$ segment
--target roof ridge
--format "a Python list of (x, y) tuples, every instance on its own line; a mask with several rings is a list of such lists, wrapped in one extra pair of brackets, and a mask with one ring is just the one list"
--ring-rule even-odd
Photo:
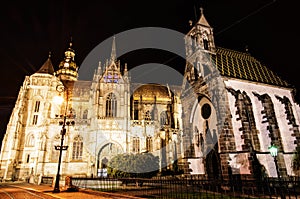
[(243, 58), (251, 59), (252, 61), (261, 62), (259, 61), (248, 52), (243, 52), (236, 50), (231, 49), (223, 47), (216, 46), (216, 50), (219, 51), (223, 51), (222, 53), (224, 54), (233, 56)]
[(250, 54), (246, 52), (242, 52), (235, 50), (229, 49), (222, 47), (216, 47), (216, 54), (213, 58), (221, 75), (235, 78), (247, 80), (275, 85), (279, 86), (288, 87), (291, 85), (279, 76), (279, 75), (266, 65), (255, 58)]

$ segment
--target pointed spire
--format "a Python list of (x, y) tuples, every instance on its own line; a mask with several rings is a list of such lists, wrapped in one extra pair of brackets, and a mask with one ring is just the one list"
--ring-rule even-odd
[(114, 62), (116, 59), (116, 49), (115, 36), (113, 36), (112, 48), (110, 60), (110, 63)]
[(44, 73), (53, 75), (54, 73), (54, 68), (50, 58), (51, 56), (51, 52), (49, 51), (48, 59), (47, 59), (41, 67), (36, 73)]
[(200, 20), (199, 18), (198, 24), (199, 24), (210, 27), (210, 26), (205, 17), (204, 14), (203, 10), (204, 10), (201, 6), (200, 8)]

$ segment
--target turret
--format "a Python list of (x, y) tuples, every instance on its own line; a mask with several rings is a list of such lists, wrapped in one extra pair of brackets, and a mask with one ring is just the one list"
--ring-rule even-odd
[(69, 48), (65, 51), (65, 55), (64, 59), (60, 62), (59, 67), (59, 68), (55, 73), (56, 76), (66, 85), (72, 83), (74, 83), (78, 78), (78, 70), (79, 68), (76, 63), (74, 58), (75, 56), (75, 52), (72, 48), (72, 42), (70, 42), (70, 44)]

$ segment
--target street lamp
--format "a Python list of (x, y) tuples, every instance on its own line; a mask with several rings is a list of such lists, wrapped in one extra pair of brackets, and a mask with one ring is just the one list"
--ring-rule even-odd
[(268, 149), (269, 149), (270, 154), (274, 159), (274, 161), (275, 165), (278, 178), (280, 179), (280, 174), (278, 166), (277, 156), (278, 154), (278, 150), (277, 146), (276, 146), (272, 144)]
[[(68, 149), (68, 146), (64, 146), (63, 144), (64, 140), (64, 137), (66, 133), (66, 125), (72, 124), (73, 125), (75, 124), (73, 120), (70, 124), (70, 122), (66, 122), (68, 116), (69, 119), (69, 116), (67, 115), (68, 101), (68, 90), (67, 88), (66, 99), (66, 106), (64, 111), (64, 115), (61, 116), (63, 120), (58, 123), (61, 125), (62, 125), (61, 136), (61, 141), (59, 146), (55, 146), (55, 150), (59, 150), (58, 171), (57, 169), (55, 184), (54, 188), (53, 193), (59, 193), (60, 191), (59, 185), (60, 175), (60, 171), (62, 155), (62, 151)], [(56, 88), (57, 91), (61, 94), (65, 89), (63, 85), (58, 85)], [(63, 102), (63, 98), (55, 97), (55, 99), (54, 100), (59, 103), (59, 102), (62, 103)]]
[(284, 191), (282, 190), (284, 187), (282, 185), (280, 173), (278, 165), (277, 154), (278, 156), (278, 149), (276, 145), (272, 144), (268, 149), (269, 149), (270, 154), (274, 159), (274, 161), (276, 169), (278, 179), (279, 183), (280, 193), (282, 199), (285, 199)]

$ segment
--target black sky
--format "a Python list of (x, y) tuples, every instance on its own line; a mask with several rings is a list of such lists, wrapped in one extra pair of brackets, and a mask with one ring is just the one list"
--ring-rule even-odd
[[(76, 61), (79, 66), (91, 50), (104, 40), (118, 33), (135, 28), (152, 26), (168, 28), (186, 34), (190, 28), (188, 21), (198, 19), (200, 12), (199, 8), (203, 6), (205, 16), (210, 25), (214, 28), (215, 38), (215, 45), (244, 52), (246, 45), (252, 55), (294, 86), (300, 93), (300, 83), (298, 75), (299, 66), (298, 51), (300, 44), (298, 23), (299, 15), (297, 1), (281, 0), (274, 1), (268, 0), (162, 0), (142, 1), (124, 0), (102, 1), (50, 1), (44, 0), (42, 1), (8, 1), (0, 7), (0, 61), (1, 67), (0, 80), (0, 140), (5, 132), (6, 126), (20, 88), (26, 75), (30, 75), (37, 71), (46, 60), (50, 50), (53, 64), (56, 68), (63, 55), (72, 36), (73, 47), (76, 52)], [(168, 60), (170, 55), (153, 57), (140, 51), (123, 58), (128, 63), (128, 67), (132, 67), (138, 64), (147, 63), (154, 59), (158, 62), (163, 63)], [(184, 65), (178, 69), (182, 73)]]

